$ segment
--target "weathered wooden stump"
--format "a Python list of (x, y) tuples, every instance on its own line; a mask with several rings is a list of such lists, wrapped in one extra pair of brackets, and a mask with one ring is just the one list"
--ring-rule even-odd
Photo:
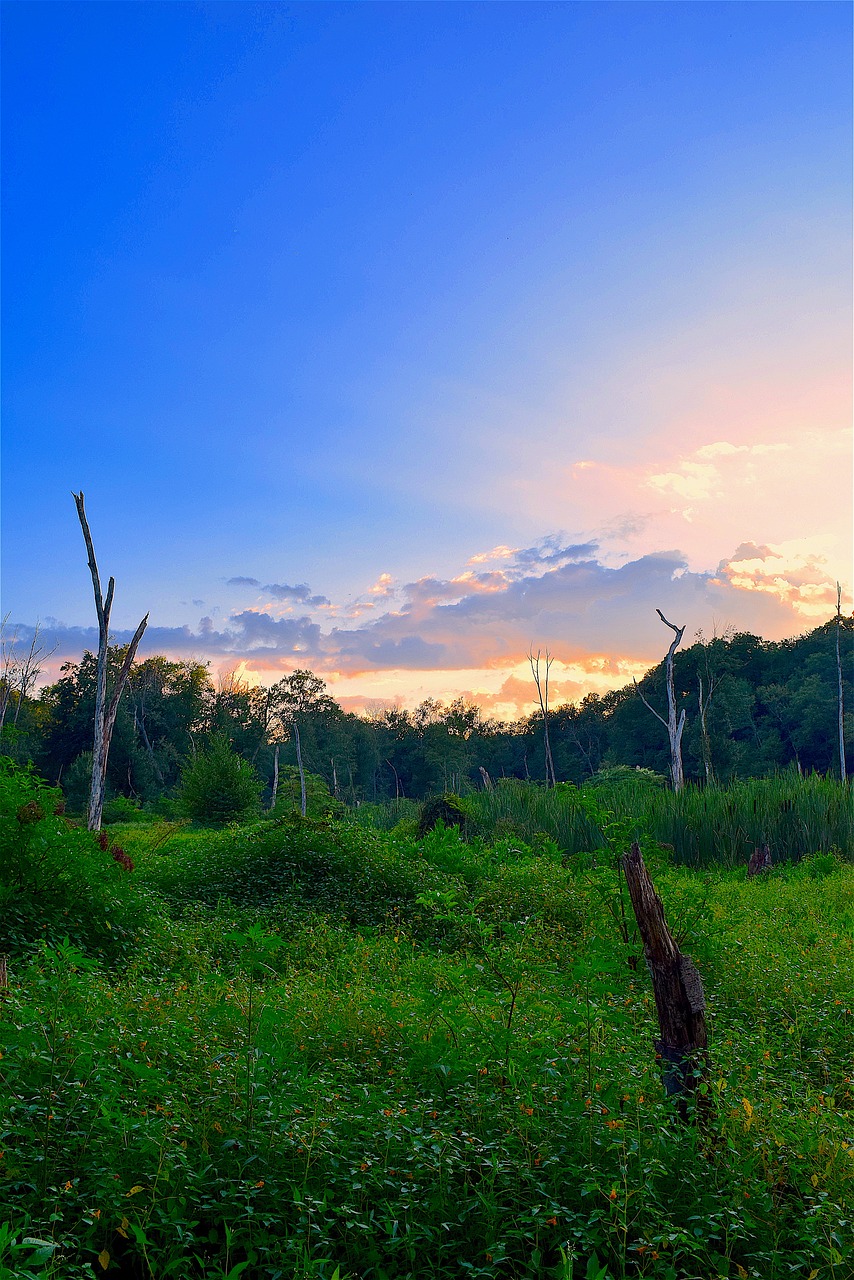
[(761, 847), (755, 847), (749, 861), (747, 874), (749, 879), (772, 869), (772, 857), (770, 849), (766, 842)]
[(655, 1051), (664, 1065), (663, 1079), (666, 1093), (676, 1099), (681, 1114), (686, 1118), (688, 1111), (687, 1103), (708, 1070), (708, 1039), (704, 1013), (705, 1001), (701, 978), (692, 960), (680, 951), (667, 925), (662, 904), (646, 867), (638, 843), (634, 842), (622, 861), (633, 908), (643, 943), (645, 957), (652, 981), (661, 1038), (653, 1042)]

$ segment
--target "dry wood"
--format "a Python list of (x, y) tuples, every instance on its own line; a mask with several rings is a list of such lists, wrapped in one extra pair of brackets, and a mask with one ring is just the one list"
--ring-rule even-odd
[(665, 1065), (664, 1080), (667, 1093), (678, 1098), (682, 1115), (687, 1114), (687, 1099), (697, 1086), (708, 1067), (708, 1043), (704, 1012), (705, 1002), (701, 978), (690, 957), (681, 952), (668, 927), (663, 907), (644, 862), (639, 846), (635, 841), (622, 861), (633, 908), (643, 943), (645, 957), (652, 981), (661, 1037), (654, 1042), (655, 1051)]
[(764, 843), (761, 847), (755, 847), (749, 860), (747, 873), (749, 878), (772, 870), (772, 855), (768, 844)]
[(665, 673), (668, 710), (668, 715), (666, 721), (646, 699), (635, 681), (635, 688), (645, 705), (667, 729), (671, 756), (671, 778), (674, 791), (680, 791), (684, 784), (684, 774), (681, 747), (682, 738), (685, 725), (686, 713), (684, 707), (677, 717), (674, 677), (674, 655), (684, 635), (685, 625), (679, 627), (668, 621), (660, 609), (655, 610), (663, 623), (674, 632), (674, 638), (669, 647), (665, 662)]
[(299, 730), (295, 720), (293, 726), (297, 761), (300, 783), (300, 789), (301, 799), (300, 810), (302, 818), (306, 816), (306, 784), (301, 752), (301, 748)]
[(109, 703), (107, 703), (107, 668), (110, 618), (115, 586), (114, 578), (109, 577), (106, 598), (102, 593), (99, 571), (84, 506), (84, 493), (73, 495), (85, 542), (93, 588), (99, 631), (99, 645), (97, 663), (92, 776), (87, 816), (88, 830), (100, 831), (106, 784), (106, 775), (110, 744), (120, 699), (126, 683), (137, 648), (147, 625), (148, 613), (140, 622), (128, 647)]

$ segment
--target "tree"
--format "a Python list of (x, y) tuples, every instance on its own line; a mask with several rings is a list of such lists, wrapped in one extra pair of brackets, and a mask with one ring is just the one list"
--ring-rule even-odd
[(92, 777), (87, 817), (88, 830), (100, 831), (105, 792), (108, 756), (117, 710), (137, 648), (147, 625), (148, 612), (139, 624), (129, 645), (110, 700), (107, 705), (107, 656), (109, 644), (109, 624), (115, 586), (114, 578), (109, 578), (106, 597), (102, 596), (101, 584), (92, 541), (84, 506), (84, 493), (73, 495), (87, 550), (99, 629), (99, 643), (95, 705)]
[(682, 737), (685, 725), (686, 713), (683, 706), (677, 720), (676, 700), (673, 670), (675, 652), (683, 637), (685, 629), (684, 625), (680, 628), (668, 621), (660, 610), (656, 609), (661, 621), (674, 632), (674, 638), (669, 647), (665, 662), (665, 676), (668, 710), (668, 715), (666, 720), (648, 703), (635, 681), (635, 687), (642, 700), (647, 707), (665, 727), (668, 733), (671, 762), (671, 778), (674, 791), (680, 791), (684, 783), (684, 777), (681, 747)]
[(207, 749), (197, 752), (189, 761), (182, 776), (178, 799), (181, 809), (190, 817), (203, 821), (218, 823), (244, 820), (258, 813), (262, 783), (250, 765), (234, 751), (225, 735), (214, 734)]
[(528, 656), (533, 678), (536, 686), (543, 724), (543, 730), (546, 785), (554, 787), (556, 783), (556, 778), (549, 737), (549, 676), (550, 668), (554, 660), (546, 648), (544, 660), (544, 670), (541, 675), (540, 663), (542, 658), (539, 649), (535, 657), (530, 650)]

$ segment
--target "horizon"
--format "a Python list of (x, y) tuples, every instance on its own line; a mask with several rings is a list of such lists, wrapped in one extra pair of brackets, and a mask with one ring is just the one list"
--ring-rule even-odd
[(500, 719), (526, 704), (527, 651), (548, 648), (556, 658), (552, 688), (564, 702), (625, 685), (661, 660), (670, 640), (655, 608), (694, 635), (737, 629), (776, 641), (808, 631), (852, 602), (851, 8), (833, 3), (399, 5), (7, 4), (3, 53), (4, 298), (2, 614), (26, 641), (38, 619), (59, 660), (77, 660), (96, 634), (91, 582), (70, 491), (83, 488), (102, 581), (116, 577), (115, 643), (151, 611), (139, 656), (193, 657), (267, 685), (295, 668), (311, 667), (342, 705), (468, 696)]

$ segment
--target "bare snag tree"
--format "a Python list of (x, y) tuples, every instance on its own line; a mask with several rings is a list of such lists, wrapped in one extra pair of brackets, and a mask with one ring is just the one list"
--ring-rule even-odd
[(707, 1074), (709, 1067), (707, 1030), (705, 1020), (705, 1000), (701, 977), (690, 957), (682, 953), (667, 924), (662, 903), (646, 867), (638, 843), (634, 842), (622, 859), (622, 865), (643, 944), (645, 957), (652, 981), (660, 1034), (653, 1047), (664, 1068), (664, 1084), (667, 1095), (673, 1097), (683, 1118), (689, 1115), (688, 1102)]
[(677, 717), (674, 677), (673, 673), (675, 652), (683, 638), (685, 626), (679, 627), (667, 620), (660, 609), (656, 609), (661, 621), (674, 632), (674, 638), (669, 647), (665, 662), (665, 676), (668, 711), (667, 719), (661, 716), (646, 699), (635, 681), (635, 688), (644, 704), (664, 726), (667, 731), (670, 746), (671, 764), (671, 778), (674, 791), (679, 792), (684, 784), (684, 775), (681, 746), (686, 716), (684, 707)]
[(92, 776), (87, 816), (88, 830), (100, 831), (105, 793), (107, 765), (110, 745), (119, 703), (139, 644), (148, 622), (148, 613), (140, 622), (126, 651), (111, 697), (107, 703), (107, 667), (110, 618), (115, 586), (114, 578), (110, 577), (105, 598), (102, 593), (100, 577), (84, 505), (83, 491), (73, 495), (86, 546), (93, 587), (99, 630), (99, 645), (97, 663)]
[(541, 653), (539, 649), (534, 656), (532, 648), (528, 655), (534, 681), (536, 686), (543, 724), (546, 785), (554, 787), (556, 783), (556, 777), (550, 744), (549, 731), (549, 676), (550, 668), (554, 660), (546, 648), (543, 661), (544, 669), (541, 673)]

